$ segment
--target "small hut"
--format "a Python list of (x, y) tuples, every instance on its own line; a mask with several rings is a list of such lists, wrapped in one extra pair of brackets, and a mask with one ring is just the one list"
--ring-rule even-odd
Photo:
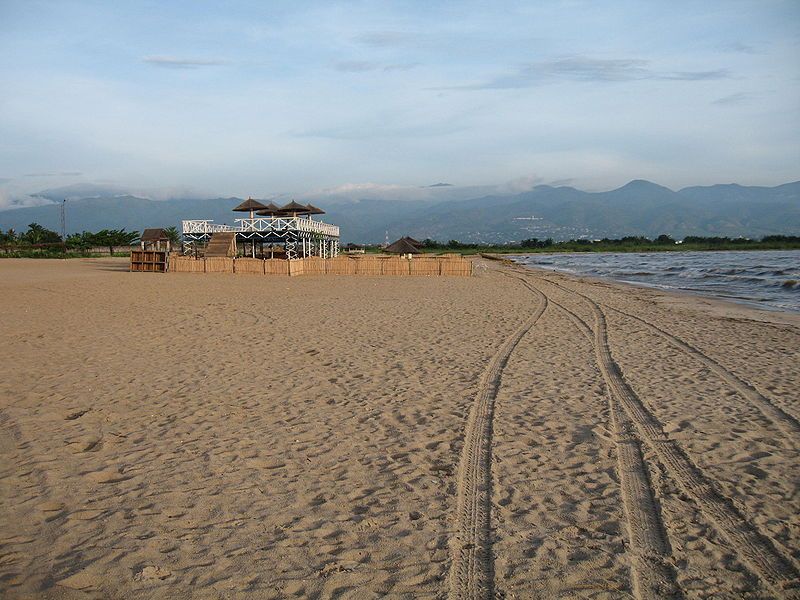
[(343, 247), (345, 254), (365, 254), (365, 246), (352, 243), (349, 243)]
[(402, 239), (419, 249), (423, 247), (423, 243), (408, 236), (404, 236)]
[(141, 251), (164, 251), (169, 252), (171, 249), (171, 242), (169, 237), (163, 228), (152, 228), (144, 230), (140, 238)]
[(383, 249), (383, 252), (395, 254), (407, 255), (408, 254), (420, 254), (421, 250), (405, 238), (400, 238)]
[(131, 249), (130, 260), (130, 270), (141, 272), (166, 272), (168, 265), (168, 257), (171, 250), (171, 242), (169, 237), (163, 228), (152, 228), (145, 229), (140, 237), (140, 245), (141, 249), (137, 250)]

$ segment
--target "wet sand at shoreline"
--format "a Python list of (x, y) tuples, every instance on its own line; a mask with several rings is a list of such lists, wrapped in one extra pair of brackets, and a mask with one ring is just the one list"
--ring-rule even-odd
[(364, 598), (502, 594), (507, 598), (716, 597), (771, 598), (796, 594), (800, 541), (799, 457), (800, 315), (762, 312), (703, 299), (478, 260), (475, 277), (273, 277), (240, 275), (127, 273), (125, 260), (0, 260), (0, 308), (4, 343), (0, 348), (0, 591), (7, 598)]

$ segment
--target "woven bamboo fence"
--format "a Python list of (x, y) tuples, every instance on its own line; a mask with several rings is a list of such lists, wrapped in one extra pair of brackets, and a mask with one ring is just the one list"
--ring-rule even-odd
[(169, 261), (169, 272), (195, 272), (203, 273), (205, 270), (205, 263), (203, 259), (198, 260), (191, 257), (186, 257), (171, 255)]
[(450, 258), (442, 259), (440, 263), (440, 276), (468, 276), (472, 275), (472, 262), (462, 257), (457, 258)]
[(371, 256), (362, 256), (356, 259), (355, 275), (366, 275), (373, 276), (382, 274), (382, 258)]
[(423, 257), (421, 258), (414, 258), (409, 261), (410, 274), (414, 276), (440, 276), (440, 265), (443, 260), (436, 257)]
[(357, 259), (346, 256), (339, 256), (325, 261), (326, 274), (331, 275), (354, 275), (356, 272)]
[(266, 259), (264, 262), (264, 273), (267, 275), (289, 275), (289, 261), (277, 259)]
[(305, 275), (326, 275), (326, 268), (325, 264), (326, 260), (320, 257), (311, 257), (302, 260), (304, 272), (302, 273)]
[(296, 276), (307, 275), (420, 276), (471, 276), (473, 271), (472, 261), (459, 255), (451, 256), (424, 256), (408, 258), (397, 256), (364, 256), (352, 257), (342, 256), (330, 259), (316, 257), (294, 260), (211, 257), (197, 259), (172, 255), (169, 260), (169, 272), (210, 273), (235, 273), (242, 274)]
[(234, 273), (234, 259), (226, 257), (207, 257), (204, 259), (205, 263), (205, 273)]
[(381, 259), (381, 275), (396, 276), (408, 276), (410, 273), (410, 260), (402, 257), (392, 257), (390, 258), (385, 258)]
[(265, 272), (265, 261), (261, 259), (247, 258), (237, 258), (234, 262), (234, 273), (253, 274), (258, 274), (263, 275)]
[(301, 259), (291, 260), (286, 261), (288, 265), (288, 274), (291, 276), (300, 276), (305, 274), (305, 261)]

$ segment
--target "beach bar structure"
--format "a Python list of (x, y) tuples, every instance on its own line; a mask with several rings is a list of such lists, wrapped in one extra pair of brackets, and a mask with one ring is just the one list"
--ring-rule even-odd
[(250, 243), (254, 254), (256, 245), (273, 247), (278, 246), (287, 259), (303, 259), (312, 257), (329, 258), (339, 256), (339, 227), (312, 218), (311, 216), (325, 212), (310, 205), (302, 205), (294, 201), (281, 208), (272, 204), (264, 205), (248, 198), (233, 211), (250, 212), (249, 218), (234, 218), (235, 225), (217, 224), (210, 220), (182, 220), (182, 235), (186, 243), (208, 245), (215, 238), (230, 238), (232, 233), (235, 241), (244, 245)]

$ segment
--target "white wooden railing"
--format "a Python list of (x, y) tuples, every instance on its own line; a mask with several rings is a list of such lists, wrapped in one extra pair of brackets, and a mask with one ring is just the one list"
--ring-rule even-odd
[(239, 230), (236, 227), (222, 224), (215, 224), (209, 220), (182, 220), (182, 230), (183, 234), (204, 234), (220, 232), (234, 232)]
[(239, 224), (235, 226), (215, 224), (208, 220), (182, 220), (182, 229), (184, 234), (206, 234), (218, 232), (262, 232), (294, 230), (321, 234), (334, 237), (339, 237), (339, 227), (304, 217), (261, 217), (250, 219), (234, 219)]

